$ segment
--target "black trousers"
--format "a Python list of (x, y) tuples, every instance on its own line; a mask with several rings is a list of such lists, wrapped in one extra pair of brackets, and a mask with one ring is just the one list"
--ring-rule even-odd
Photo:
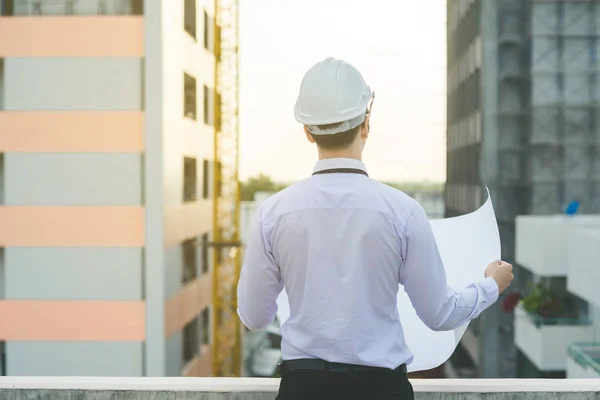
[(339, 372), (308, 370), (287, 371), (282, 378), (278, 395), (276, 400), (382, 400), (390, 399), (399, 400), (414, 400), (413, 388), (404, 372), (388, 370), (374, 371), (346, 372)]

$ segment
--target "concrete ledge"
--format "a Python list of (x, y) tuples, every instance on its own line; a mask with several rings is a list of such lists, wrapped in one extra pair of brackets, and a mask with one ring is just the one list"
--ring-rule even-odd
[[(71, 399), (134, 400), (157, 399), (189, 400), (198, 399), (214, 400), (227, 399), (252, 400), (275, 399), (279, 383), (279, 379), (237, 378), (114, 378), (92, 377), (0, 377), (0, 398), (4, 400), (18, 400), (22, 399), (35, 400)], [(537, 399), (552, 400), (588, 400), (600, 398), (600, 379), (564, 380), (533, 380), (517, 379), (491, 380), (478, 379), (474, 380), (412, 380), (417, 399), (424, 400), (480, 400)]]

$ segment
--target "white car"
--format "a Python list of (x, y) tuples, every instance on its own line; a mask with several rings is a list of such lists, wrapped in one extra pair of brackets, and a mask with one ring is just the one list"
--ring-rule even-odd
[(259, 331), (247, 332), (244, 343), (246, 372), (248, 376), (255, 377), (272, 377), (276, 375), (277, 371), (277, 367), (281, 360), (281, 337), (278, 317), (275, 321), (264, 329)]

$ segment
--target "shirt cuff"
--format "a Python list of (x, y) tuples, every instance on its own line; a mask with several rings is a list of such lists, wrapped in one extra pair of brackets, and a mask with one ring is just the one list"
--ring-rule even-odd
[(494, 303), (498, 300), (499, 296), (499, 288), (495, 280), (491, 277), (486, 277), (480, 284), (481, 288), (483, 289), (487, 296), (490, 304)]
[(237, 314), (240, 319), (240, 320), (244, 326), (245, 326), (249, 329), (252, 330), (249, 325), (246, 321), (244, 317), (242, 315), (238, 306), (237, 310)]
[(249, 330), (254, 331), (264, 328), (264, 326), (262, 326), (251, 324), (243, 317), (239, 307), (237, 309), (237, 314), (241, 321)]

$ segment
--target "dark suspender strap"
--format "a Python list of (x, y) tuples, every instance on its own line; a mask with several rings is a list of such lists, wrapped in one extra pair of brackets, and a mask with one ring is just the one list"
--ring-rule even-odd
[(342, 173), (348, 173), (361, 174), (367, 176), (368, 176), (367, 172), (363, 170), (359, 169), (349, 168), (337, 168), (333, 169), (328, 169), (314, 172), (313, 175), (323, 174)]

